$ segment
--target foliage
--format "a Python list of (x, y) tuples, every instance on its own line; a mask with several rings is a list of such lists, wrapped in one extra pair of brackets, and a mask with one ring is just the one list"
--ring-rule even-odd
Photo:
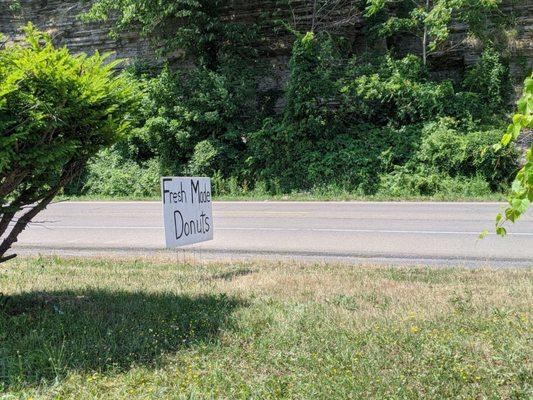
[(379, 195), (386, 198), (418, 198), (423, 197), (443, 200), (485, 198), (490, 198), (491, 189), (484, 177), (478, 175), (473, 177), (457, 176), (453, 177), (449, 175), (423, 165), (417, 165), (414, 170), (408, 166), (398, 166), (391, 172), (381, 176), (379, 190)]
[[(397, 60), (389, 55), (370, 58), (354, 57), (345, 64), (337, 54), (329, 36), (309, 34), (296, 39), (291, 60), (291, 77), (285, 91), (286, 105), (281, 119), (267, 119), (262, 129), (250, 137), (250, 167), (255, 174), (255, 181), (265, 182), (269, 191), (278, 183), (282, 191), (309, 190), (315, 187), (336, 185), (369, 194), (390, 193), (383, 184), (390, 179), (379, 178), (394, 170), (394, 176), (405, 174), (418, 175), (419, 166), (427, 166), (436, 184), (420, 190), (411, 190), (410, 195), (435, 195), (443, 186), (438, 184), (440, 178), (445, 177), (443, 183), (457, 178), (457, 181), (484, 180), (483, 189), (478, 191), (482, 195), (491, 190), (499, 190), (509, 182), (508, 176), (515, 167), (518, 154), (514, 146), (498, 154), (491, 147), (499, 133), (493, 121), (502, 110), (503, 96), (503, 78), (497, 74), (502, 68), (500, 59), (488, 51), (468, 73), (462, 91), (458, 91), (451, 81), (435, 82), (430, 80), (427, 69), (418, 56), (410, 55)], [(490, 78), (480, 78), (477, 86), (473, 87), (473, 76), (489, 71), (499, 76), (501, 81), (485, 85)], [(486, 100), (492, 92), (492, 104)], [(464, 100), (464, 107), (459, 107), (459, 100)], [(425, 169), (420, 176), (425, 181)]]
[(489, 46), (483, 50), (480, 60), (467, 71), (463, 84), (464, 89), (469, 92), (474, 93), (479, 97), (478, 103), (483, 105), (483, 112), (486, 114), (501, 113), (501, 109), (505, 109), (505, 102), (508, 97), (509, 87), (506, 83), (509, 79), (508, 72), (502, 61), (502, 57), (494, 48)]
[(90, 20), (103, 20), (112, 15), (118, 19), (116, 31), (139, 28), (142, 35), (152, 38), (170, 62), (177, 56), (192, 62), (190, 66), (179, 68), (172, 62), (155, 76), (142, 77), (148, 91), (141, 108), (143, 123), (128, 142), (127, 152), (133, 160), (143, 162), (151, 158), (158, 158), (161, 173), (170, 175), (189, 174), (212, 175), (216, 172), (221, 172), (223, 177), (236, 176), (242, 178), (247, 133), (259, 125), (264, 106), (257, 90), (256, 74), (264, 67), (257, 59), (257, 52), (252, 45), (260, 41), (257, 34), (260, 24), (248, 24), (224, 19), (223, 14), (229, 2), (225, 0), (215, 0), (143, 1), (123, 0), (117, 1), (97, 0), (84, 18)]
[[(503, 214), (499, 214), (496, 219), (496, 225), (497, 233), (501, 235), (506, 235), (506, 230), (502, 225), (507, 221), (515, 222), (530, 206), (533, 199), (533, 144), (527, 152), (524, 166), (518, 173), (512, 185), (512, 190), (509, 199), (509, 205)], [(525, 80), (523, 95), (518, 102), (518, 111), (513, 117), (512, 122), (508, 127), (507, 131), (501, 140), (501, 143), (495, 146), (496, 151), (502, 151), (502, 149), (508, 147), (523, 133), (527, 134), (528, 130), (533, 129), (533, 74)]]
[(363, 121), (382, 126), (403, 126), (429, 120), (445, 113), (447, 102), (453, 97), (454, 89), (449, 81), (438, 83), (428, 80), (428, 74), (419, 57), (412, 55), (399, 59), (395, 59), (388, 55), (374, 58), (369, 62), (355, 58), (351, 60), (344, 73), (341, 90), (343, 97), (341, 112), (357, 121)]
[(377, 24), (378, 33), (383, 37), (387, 37), (400, 33), (414, 34), (420, 38), (424, 64), (426, 64), (427, 56), (432, 52), (450, 50), (450, 45), (447, 41), (450, 35), (450, 26), (453, 21), (465, 23), (472, 33), (480, 36), (490, 25), (486, 14), (497, 9), (502, 0), (409, 0), (368, 0), (365, 10), (366, 17), (378, 17), (383, 21)]
[[(135, 29), (152, 40), (167, 66), (152, 76), (139, 74), (147, 92), (140, 110), (142, 125), (126, 142), (116, 147), (127, 167), (144, 166), (151, 160), (157, 160), (162, 174), (208, 175), (216, 178), (215, 191), (223, 195), (266, 193), (279, 195), (297, 192), (316, 193), (331, 188), (343, 193), (374, 195), (397, 192), (387, 189), (387, 181), (393, 185), (412, 173), (413, 181), (433, 180), (436, 184), (414, 184), (409, 196), (438, 195), (439, 190), (450, 193), (444, 182), (454, 182), (468, 193), (505, 190), (518, 155), (513, 146), (498, 154), (489, 146), (507, 110), (509, 90), (508, 68), (494, 32), (506, 27), (497, 10), (501, 0), (368, 1), (318, 0), (309, 5), (310, 14), (300, 15), (297, 3), (287, 0), (276, 1), (274, 6), (266, 6), (255, 20), (234, 15), (228, 19), (229, 10), (241, 10), (241, 5), (224, 0), (96, 0), (84, 18), (88, 20), (103, 20), (113, 17), (116, 32)], [(449, 41), (452, 19), (468, 26), (467, 38), (475, 35), (484, 48), (479, 61), (465, 71), (464, 79), (435, 79), (428, 56), (457, 48), (463, 43)], [(290, 62), (290, 76), (281, 94), (268, 80), (274, 71), (258, 60), (272, 60), (285, 45), (263, 33), (272, 28), (276, 33), (281, 25), (295, 35)], [(341, 27), (351, 25), (363, 12), (369, 29), (388, 39), (390, 52), (386, 54), (352, 52)], [(400, 36), (420, 38), (422, 57), (414, 54), (401, 55), (391, 46)], [(297, 33), (305, 28), (311, 30), (308, 34)], [(274, 106), (283, 106), (281, 113)]]
[(328, 102), (335, 93), (334, 68), (334, 55), (330, 40), (318, 40), (312, 32), (296, 38), (290, 62), (291, 76), (285, 91), (286, 105), (281, 120), (267, 119), (262, 129), (250, 137), (251, 156), (249, 161), (253, 170), (259, 172), (259, 180), (279, 179), (282, 188), (286, 190), (293, 187), (304, 188), (311, 186), (314, 178), (316, 183), (328, 176), (328, 171), (320, 172), (321, 165), (314, 166), (326, 151), (323, 146), (334, 146), (335, 137), (339, 133), (332, 108)]
[(509, 175), (517, 168), (518, 152), (516, 148), (510, 147), (504, 151), (496, 152), (491, 145), (498, 139), (500, 134), (498, 130), (471, 131), (462, 132), (453, 119), (444, 119), (439, 121), (426, 124), (423, 134), (424, 138), (417, 154), (418, 164), (424, 165), (451, 176), (471, 176), (481, 175), (494, 191), (509, 182)]
[(160, 175), (159, 164), (156, 159), (151, 159), (143, 163), (136, 163), (134, 160), (122, 158), (117, 151), (105, 150), (99, 154), (96, 158), (90, 161), (86, 173), (85, 182), (79, 193), (84, 195), (91, 196), (97, 195), (109, 197), (120, 197), (143, 198), (159, 195), (160, 187), (159, 179)]
[(518, 152), (516, 148), (510, 147), (498, 153), (492, 148), (492, 144), (498, 139), (500, 134), (498, 130), (462, 130), (455, 119), (447, 118), (427, 123), (421, 128), (422, 141), (411, 159), (402, 165), (396, 165), (390, 173), (381, 175), (380, 193), (400, 197), (448, 195), (452, 199), (461, 194), (465, 197), (485, 197), (493, 191), (504, 189), (509, 182), (509, 175), (517, 168)]
[(257, 26), (242, 24), (222, 19), (221, 14), (228, 5), (228, 0), (97, 0), (92, 3), (90, 11), (83, 16), (86, 21), (105, 21), (111, 16), (117, 19), (115, 32), (137, 28), (143, 36), (150, 38), (163, 53), (181, 54), (183, 58), (192, 58), (200, 66), (212, 70), (216, 70), (221, 62), (230, 55), (241, 57), (255, 57), (255, 51), (251, 45), (257, 40)]
[[(16, 240), (18, 235), (38, 212), (45, 208), (55, 195), (78, 174), (82, 171), (88, 160), (101, 149), (110, 146), (125, 135), (129, 126), (129, 114), (137, 103), (136, 84), (125, 78), (114, 76), (113, 70), (119, 61), (105, 64), (106, 57), (97, 53), (91, 57), (70, 55), (66, 48), (55, 49), (47, 36), (35, 30), (31, 24), (25, 28), (26, 37), (24, 44), (8, 46), (0, 51), (0, 163), (0, 235), (6, 234), (0, 248), (0, 259)], [(13, 221), (14, 214), (24, 208), (25, 212)]]
[[(162, 174), (203, 174), (212, 175), (217, 171), (223, 171), (224, 176), (239, 175), (243, 162), (246, 128), (252, 128), (259, 113), (255, 110), (256, 104), (253, 100), (253, 79), (246, 79), (246, 69), (235, 69), (231, 75), (219, 73), (203, 68), (199, 68), (188, 72), (164, 70), (161, 74), (147, 83), (148, 96), (143, 105), (143, 110), (145, 121), (142, 127), (136, 130), (134, 137), (160, 159)], [(236, 85), (234, 79), (240, 74), (240, 81)]]
[(355, 60), (346, 66), (342, 65), (331, 40), (325, 35), (316, 36), (310, 33), (295, 40), (291, 62), (291, 78), (284, 93), (287, 103), (281, 120), (267, 120), (262, 129), (250, 137), (251, 169), (258, 172), (258, 181), (277, 182), (283, 191), (333, 185), (338, 185), (370, 193), (375, 191), (379, 180), (377, 173), (389, 167), (391, 163), (403, 162), (410, 158), (410, 154), (417, 145), (419, 122), (434, 113), (435, 104), (439, 105), (439, 101), (430, 96), (440, 97), (440, 87), (432, 91), (422, 83), (418, 85), (405, 84), (409, 76), (415, 79), (420, 70), (420, 61), (415, 57), (398, 61), (387, 57), (371, 65), (359, 65)]

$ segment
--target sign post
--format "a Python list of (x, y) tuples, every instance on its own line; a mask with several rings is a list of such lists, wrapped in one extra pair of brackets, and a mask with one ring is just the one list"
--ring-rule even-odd
[(209, 178), (199, 177), (162, 177), (161, 182), (166, 244), (166, 248), (175, 248), (196, 243), (212, 240), (214, 228), (213, 226), (212, 205), (211, 183)]

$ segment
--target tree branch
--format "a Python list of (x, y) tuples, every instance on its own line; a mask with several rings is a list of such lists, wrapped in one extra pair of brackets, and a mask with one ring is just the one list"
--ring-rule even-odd
[(15, 258), (16, 256), (17, 258), (17, 254), (13, 254), (3, 257), (0, 258), (0, 263), (3, 263)]
[(20, 217), (11, 230), (0, 245), (0, 261), (6, 259), (10, 259), (11, 256), (3, 257), (4, 255), (17, 240), (19, 234), (26, 228), (28, 224), (36, 215), (47, 207), (62, 187), (63, 187), (79, 173), (86, 162), (85, 159), (80, 160), (70, 161), (67, 165), (58, 181), (38, 203)]
[(0, 220), (0, 237), (5, 233), (10, 223), (15, 215), (15, 211), (10, 211), (2, 214), (2, 216)]

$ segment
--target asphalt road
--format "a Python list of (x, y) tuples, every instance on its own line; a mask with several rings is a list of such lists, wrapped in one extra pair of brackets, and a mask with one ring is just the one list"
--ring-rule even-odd
[(533, 212), (528, 213), (517, 225), (510, 227), (510, 235), (504, 239), (491, 234), (483, 240), (478, 239), (479, 233), (486, 229), (492, 229), (495, 215), (503, 205), (495, 203), (432, 203), (310, 202), (222, 202), (214, 203), (215, 240), (178, 251), (164, 251), (164, 238), (161, 204), (156, 202), (64, 202), (50, 205), (20, 237), (16, 250), (19, 254), (36, 254), (90, 255), (111, 254), (151, 255), (162, 254), (178, 257), (191, 255), (198, 259), (286, 258), (317, 261), (322, 260), (354, 263), (487, 266), (507, 267), (533, 266)]

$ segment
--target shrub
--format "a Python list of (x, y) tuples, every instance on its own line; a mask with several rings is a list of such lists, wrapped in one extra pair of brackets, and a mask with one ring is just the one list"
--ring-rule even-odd
[(518, 166), (519, 153), (515, 146), (511, 146), (500, 152), (496, 152), (492, 146), (501, 135), (498, 130), (462, 131), (457, 122), (448, 118), (426, 124), (423, 134), (424, 138), (417, 156), (419, 162), (449, 176), (463, 176), (470, 177), (479, 176), (485, 179), (493, 190), (499, 189), (510, 182), (509, 176)]
[(311, 32), (298, 37), (295, 42), (290, 63), (291, 77), (285, 90), (287, 103), (281, 119), (266, 119), (261, 130), (251, 135), (249, 165), (255, 174), (255, 180), (265, 181), (278, 179), (283, 191), (311, 188), (316, 179), (327, 179), (331, 171), (326, 160), (323, 165), (316, 165), (322, 154), (328, 154), (329, 142), (337, 139), (338, 127), (331, 104), (335, 94), (334, 65), (335, 58), (331, 41), (326, 37), (316, 37)]
[(189, 174), (193, 171), (211, 174), (219, 169), (226, 176), (240, 175), (244, 162), (246, 145), (245, 144), (246, 131), (254, 129), (255, 122), (249, 116), (257, 116), (256, 112), (249, 110), (256, 106), (246, 93), (252, 83), (247, 81), (236, 87), (228, 76), (204, 69), (199, 69), (187, 72), (181, 71), (173, 72), (166, 68), (160, 75), (148, 82), (148, 100), (144, 102), (142, 111), (145, 117), (145, 122), (141, 128), (136, 131), (135, 135), (148, 143), (142, 146), (151, 149), (160, 160), (163, 173), (167, 175)]
[(515, 145), (510, 146), (499, 152), (495, 150), (493, 146), (501, 136), (501, 131), (497, 129), (492, 129), (481, 131), (474, 131), (469, 133), (466, 138), (465, 155), (466, 157), (463, 163), (464, 167), (463, 171), (466, 175), (479, 174), (485, 178), (493, 190), (505, 190), (512, 181), (512, 176), (514, 172), (518, 170), (519, 164), (520, 152)]
[[(284, 107), (281, 115), (274, 114), (274, 104), (281, 104), (277, 89), (265, 88), (263, 77), (271, 78), (269, 63), (273, 58), (264, 54), (276, 46), (261, 33), (275, 25), (291, 25), (284, 18), (289, 9), (286, 1), (272, 13), (264, 13), (254, 20), (226, 17), (229, 4), (226, 0), (181, 0), (175, 1), (95, 0), (84, 17), (90, 20), (114, 19), (116, 31), (134, 28), (157, 44), (160, 55), (172, 62), (177, 58), (187, 61), (187, 66), (172, 64), (152, 79), (145, 80), (148, 91), (140, 110), (144, 123), (126, 143), (116, 150), (142, 168), (148, 160), (156, 157), (165, 175), (216, 175), (220, 194), (251, 193), (256, 186), (273, 194), (332, 187), (373, 194), (379, 186), (380, 178), (403, 167), (414, 174), (422, 164), (430, 169), (433, 177), (485, 179), (494, 191), (509, 180), (505, 176), (517, 166), (515, 148), (496, 154), (489, 145), (505, 113), (509, 86), (508, 69), (496, 48), (500, 32), (510, 26), (502, 16), (487, 18), (487, 10), (495, 10), (498, 1), (416, 2), (375, 0), (352, 5), (366, 14), (369, 42), (376, 31), (388, 40), (389, 54), (348, 54), (349, 40), (340, 38), (336, 29), (324, 29), (323, 22), (315, 21), (315, 33), (296, 34), (289, 65), (291, 74), (283, 93)], [(484, 42), (485, 48), (478, 62), (466, 70), (463, 81), (437, 80), (430, 72), (438, 59), (427, 56), (437, 50), (445, 52), (450, 22), (456, 18), (467, 23), (469, 33)], [(422, 57), (412, 54), (400, 57), (395, 45), (407, 31), (412, 37), (424, 38)], [(341, 14), (327, 17), (334, 23)], [(432, 191), (429, 177), (424, 184)], [(317, 14), (330, 11), (326, 5)], [(368, 49), (380, 48), (369, 43)]]
[(467, 72), (463, 84), (464, 89), (468, 92), (476, 94), (479, 98), (478, 104), (485, 114), (501, 114), (505, 108), (505, 104), (509, 93), (509, 79), (507, 69), (502, 62), (500, 54), (494, 48), (490, 46), (484, 49), (480, 58)]
[(486, 196), (492, 193), (490, 186), (482, 176), (467, 177), (461, 176), (452, 177), (444, 173), (433, 170), (423, 166), (419, 166), (415, 171), (407, 167), (397, 167), (392, 173), (381, 175), (378, 194), (385, 197), (404, 198), (412, 198), (428, 196), (446, 199), (463, 198), (473, 198)]
[(438, 171), (454, 176), (461, 173), (463, 164), (466, 157), (465, 151), (466, 143), (465, 135), (457, 132), (455, 121), (450, 119), (443, 119), (438, 121), (428, 123), (424, 128), (422, 132), (423, 140), (419, 151), (417, 155), (418, 160), (427, 166), (434, 168)]
[[(456, 110), (448, 104), (458, 99), (474, 102), (468, 107), (475, 108), (486, 88), (482, 85), (479, 92), (456, 92), (451, 81), (438, 83), (430, 81), (425, 67), (417, 56), (410, 56), (398, 59), (387, 56), (365, 62), (354, 58), (346, 67), (340, 66), (330, 38), (308, 34), (296, 39), (291, 60), (291, 78), (286, 89), (287, 104), (281, 119), (268, 119), (261, 130), (251, 136), (250, 145), (251, 156), (249, 160), (256, 180), (268, 182), (277, 179), (283, 192), (333, 186), (371, 194), (379, 188), (380, 176), (404, 166), (397, 174), (413, 173), (422, 164), (431, 170), (429, 178), (410, 180), (416, 194), (433, 193), (443, 188), (442, 176), (453, 180), (456, 176), (461, 187), (466, 187), (459, 177), (485, 181), (494, 191), (505, 183), (504, 175), (516, 168), (518, 155), (515, 148), (496, 154), (491, 147), (497, 136), (496, 130), (483, 128), (470, 110)], [(491, 60), (485, 55), (478, 69), (499, 68), (499, 60)], [(453, 115), (459, 115), (464, 119), (456, 119)]]
[[(48, 37), (28, 25), (25, 30), (26, 38), (24, 44), (7, 46), (0, 52), (0, 236), (4, 236), (0, 249), (0, 260), (32, 218), (45, 208), (59, 191), (83, 170), (88, 160), (103, 148), (110, 146), (126, 134), (129, 124), (129, 113), (133, 111), (138, 100), (134, 83), (121, 76), (114, 76), (113, 69), (118, 62), (105, 64), (105, 57), (97, 53), (91, 57), (70, 55), (66, 48), (55, 49)], [(26, 209), (11, 227), (14, 214), (22, 208)]]
[(157, 159), (152, 159), (144, 163), (139, 164), (131, 160), (125, 159), (119, 155), (117, 151), (109, 150), (105, 150), (89, 163), (86, 173), (85, 182), (82, 188), (82, 193), (90, 196), (125, 197), (144, 198), (158, 195), (160, 191), (159, 180), (159, 164)]
[(426, 69), (419, 58), (413, 55), (400, 59), (394, 59), (390, 56), (376, 58), (361, 65), (360, 60), (356, 58), (351, 61), (345, 71), (340, 84), (342, 96), (340, 112), (351, 121), (362, 121), (381, 126), (389, 125), (398, 126), (415, 123), (432, 119), (444, 113), (446, 103), (453, 96), (454, 92), (451, 82), (436, 83), (428, 80)]
[(215, 168), (216, 160), (219, 155), (219, 149), (209, 140), (205, 140), (200, 142), (195, 146), (193, 154), (189, 163), (188, 170), (192, 175), (199, 176), (213, 176), (216, 171)]

